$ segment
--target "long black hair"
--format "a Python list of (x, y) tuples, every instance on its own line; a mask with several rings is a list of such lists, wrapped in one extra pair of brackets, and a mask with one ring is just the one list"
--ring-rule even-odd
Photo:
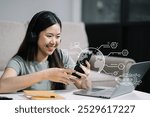
[[(40, 32), (44, 30), (50, 26), (54, 25), (54, 24), (58, 23), (61, 29), (62, 29), (62, 25), (60, 19), (53, 13), (49, 11), (41, 11), (34, 15), (29, 23), (26, 33), (25, 37), (17, 53), (15, 54), (21, 56), (24, 60), (29, 61), (33, 61), (36, 56), (37, 56), (38, 44), (38, 40)], [(50, 69), (52, 67), (54, 67), (63, 68), (64, 66), (62, 60), (59, 55), (57, 48), (53, 53), (52, 55), (49, 55), (48, 59)], [(51, 82), (51, 89), (56, 90), (65, 89), (66, 87), (65, 85), (61, 83)]]

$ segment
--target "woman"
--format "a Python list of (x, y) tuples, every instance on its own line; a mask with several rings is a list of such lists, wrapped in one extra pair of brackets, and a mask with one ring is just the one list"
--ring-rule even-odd
[[(83, 74), (77, 72), (77, 74), (81, 76), (80, 80), (71, 74), (75, 71), (71, 69), (69, 69), (69, 67), (74, 68), (74, 63), (72, 59), (66, 54), (61, 50), (57, 48), (61, 41), (61, 38), (60, 38), (62, 27), (60, 19), (53, 13), (49, 11), (42, 11), (38, 13), (34, 15), (29, 24), (27, 30), (25, 37), (17, 53), (12, 58), (8, 63), (4, 72), (1, 78), (0, 85), (0, 93), (8, 93), (18, 91), (25, 89), (45, 90), (49, 90), (51, 89), (55, 90), (59, 89), (65, 89), (67, 84), (74, 83), (77, 88), (82, 88), (86, 89), (90, 87), (90, 82), (88, 79), (88, 70), (90, 66), (88, 62), (86, 62), (87, 66), (87, 68), (81, 65), (82, 69), (86, 72)], [(68, 68), (64, 68), (64, 66), (67, 67), (68, 65)]]

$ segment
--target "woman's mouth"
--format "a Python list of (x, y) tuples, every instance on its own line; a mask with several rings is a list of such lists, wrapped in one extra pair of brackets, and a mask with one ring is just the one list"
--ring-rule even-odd
[(45, 44), (45, 46), (49, 52), (51, 52), (55, 49), (55, 45), (47, 44)]
[(50, 50), (50, 52), (54, 50), (54, 48), (50, 47), (48, 48), (47, 48), (49, 52)]

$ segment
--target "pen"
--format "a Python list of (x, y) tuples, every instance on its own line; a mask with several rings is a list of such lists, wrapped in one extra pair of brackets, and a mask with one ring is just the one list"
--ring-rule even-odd
[(57, 97), (53, 95), (47, 96), (49, 95), (42, 95), (44, 96), (40, 95), (29, 95), (26, 97), (30, 98), (34, 98), (32, 97), (37, 98), (55, 98)]

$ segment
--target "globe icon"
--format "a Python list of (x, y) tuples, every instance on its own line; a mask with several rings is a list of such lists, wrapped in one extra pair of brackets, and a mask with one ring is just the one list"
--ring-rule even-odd
[(93, 47), (89, 47), (89, 48), (84, 49), (81, 53), (85, 51), (92, 51), (92, 53), (93, 53), (91, 58), (93, 62), (91, 62), (95, 64), (91, 65), (93, 68), (95, 70), (100, 73), (103, 69), (105, 65), (105, 58), (101, 51)]

